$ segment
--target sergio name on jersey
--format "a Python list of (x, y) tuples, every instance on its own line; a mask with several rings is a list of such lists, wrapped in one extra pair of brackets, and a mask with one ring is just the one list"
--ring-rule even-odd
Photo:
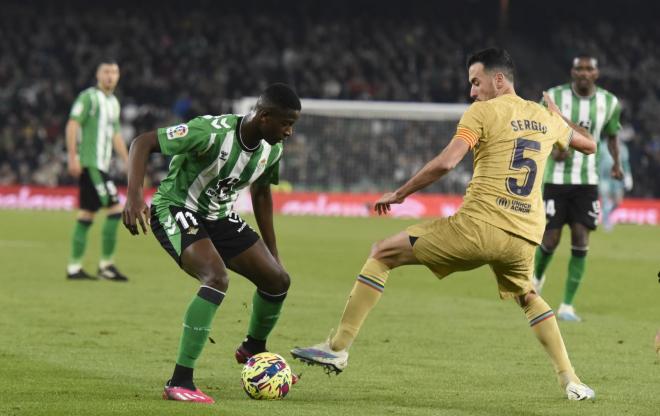
[(240, 138), (240, 126), (243, 116), (229, 114), (227, 115), (198, 117), (184, 124), (158, 129), (157, 134), (162, 154), (173, 156), (166, 179), (161, 183), (153, 199), (153, 205), (174, 205), (187, 208), (201, 215), (208, 220), (216, 220), (227, 217), (231, 212), (239, 191), (256, 181), (277, 184), (279, 179), (279, 162), (283, 149), (281, 142), (272, 146), (262, 140), (256, 149), (247, 149)]
[(463, 115), (458, 125), (455, 138), (465, 140), (473, 150), (474, 159), (473, 176), (468, 186), (460, 212), (517, 235), (540, 245), (546, 223), (541, 192), (542, 178), (547, 159), (556, 143), (562, 148), (567, 148), (573, 131), (561, 117), (538, 104), (511, 94), (507, 94), (487, 101), (473, 103)]

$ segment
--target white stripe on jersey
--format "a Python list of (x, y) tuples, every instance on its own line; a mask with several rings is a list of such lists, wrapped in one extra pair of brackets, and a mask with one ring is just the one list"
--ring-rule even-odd
[(107, 120), (107, 108), (103, 93), (97, 89), (96, 94), (98, 105), (98, 119), (97, 131), (96, 154), (96, 161), (98, 169), (103, 171), (107, 171), (107, 167), (105, 166), (105, 162), (104, 155), (105, 157), (106, 140), (107, 132), (106, 134)]
[[(221, 169), (228, 160), (222, 160), (219, 156), (216, 160), (200, 173), (189, 188), (185, 203), (185, 207), (195, 212), (199, 211), (198, 204), (198, 199), (210, 181), (219, 175)], [(224, 151), (226, 155), (230, 155), (233, 146), (235, 130), (231, 130), (227, 134), (222, 145), (220, 155)], [(219, 206), (212, 201), (209, 205), (209, 209), (216, 208)]]
[[(262, 163), (264, 164), (258, 162), (257, 166), (251, 177), (249, 179), (250, 184), (256, 180), (264, 171), (268, 163)], [(260, 161), (265, 159), (267, 161), (271, 151), (272, 151), (272, 147), (267, 142), (263, 141), (262, 145), (264, 148), (261, 156)]]
[[(598, 142), (600, 142), (602, 129), (606, 119), (609, 119), (611, 113), (607, 115), (605, 110), (606, 106), (606, 95), (604, 91), (597, 90), (596, 95), (596, 119), (594, 120), (595, 124), (593, 132), (593, 138)], [(598, 175), (596, 159), (596, 154), (592, 154), (590, 157), (592, 163), (590, 163), (588, 171), (588, 184), (598, 184)]]
[[(583, 153), (574, 150), (573, 155), (573, 163), (571, 171), (571, 175), (570, 184), (580, 184), (581, 180), (582, 166), (584, 162), (587, 162)], [(578, 102), (579, 107), (578, 114), (578, 124), (585, 126), (589, 126), (590, 104), (590, 100), (580, 99)]]
[[(561, 91), (561, 105), (560, 109), (562, 113), (567, 119), (571, 120), (573, 97), (571, 89), (565, 89)], [(564, 179), (565, 161), (556, 161), (554, 167), (552, 179), (552, 182), (560, 184), (564, 183)]]
[(210, 137), (209, 143), (203, 151), (198, 154), (201, 155), (202, 155), (206, 153), (213, 145), (215, 141), (217, 134), (218, 133), (212, 133)]

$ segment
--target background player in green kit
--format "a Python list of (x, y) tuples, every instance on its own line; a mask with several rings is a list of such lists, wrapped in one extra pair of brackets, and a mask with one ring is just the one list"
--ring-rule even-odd
[(617, 98), (611, 93), (595, 85), (599, 74), (597, 59), (587, 54), (580, 54), (574, 59), (571, 71), (572, 82), (549, 89), (548, 94), (555, 102), (564, 116), (573, 122), (587, 129), (596, 140), (598, 145), (596, 154), (584, 155), (578, 152), (554, 150), (550, 158), (545, 172), (543, 197), (546, 213), (547, 223), (542, 243), (537, 249), (535, 259), (534, 282), (537, 293), (541, 290), (545, 280), (545, 271), (559, 242), (564, 224), (569, 224), (571, 231), (571, 255), (563, 300), (557, 312), (557, 318), (561, 320), (578, 321), (582, 320), (574, 311), (573, 301), (584, 273), (589, 240), (589, 233), (596, 228), (600, 213), (600, 203), (598, 198), (599, 166), (598, 160), (601, 156), (602, 147), (600, 140), (602, 136), (607, 136), (607, 146), (614, 162), (611, 169), (611, 176), (619, 181), (623, 176), (620, 161), (617, 135), (621, 127), (620, 122), (621, 107)]
[[(236, 360), (242, 364), (252, 355), (266, 350), (266, 340), (277, 321), (291, 280), (279, 261), (273, 224), (270, 184), (278, 183), (278, 168), (283, 149), (281, 142), (291, 135), (301, 109), (300, 100), (291, 88), (283, 84), (272, 84), (261, 94), (253, 111), (244, 116), (230, 114), (198, 117), (186, 123), (142, 134), (135, 139), (130, 150), (127, 199), (122, 221), (132, 234), (139, 235), (139, 227), (146, 234), (146, 218), (150, 217), (151, 229), (163, 247), (187, 273), (199, 280), (201, 285), (185, 313), (184, 326), (173, 376), (166, 384), (163, 398), (174, 400), (213, 403), (213, 399), (196, 388), (193, 382), (193, 370), (208, 337), (212, 321), (228, 287), (228, 268), (252, 281), (257, 289), (253, 297), (253, 310), (246, 338), (236, 351)], [(150, 210), (144, 202), (142, 188), (146, 165), (151, 151), (173, 156), (167, 178), (160, 184)], [(263, 239), (232, 210), (239, 191), (249, 185), (255, 217)]]
[[(67, 278), (71, 280), (88, 279), (96, 279), (96, 277), (88, 274), (82, 269), (82, 261), (86, 246), (87, 235), (97, 211), (102, 207), (107, 208), (107, 217), (102, 230), (102, 252), (97, 276), (114, 281), (126, 281), (127, 279), (114, 265), (113, 260), (116, 244), (116, 236), (122, 208), (117, 195), (117, 190), (108, 173), (113, 146), (126, 165), (128, 161), (128, 153), (120, 131), (120, 105), (113, 93), (119, 79), (119, 68), (115, 60), (105, 60), (99, 64), (96, 71), (97, 85), (89, 88), (80, 93), (71, 109), (69, 121), (66, 126), (66, 139), (68, 158), (68, 170), (71, 175), (79, 179), (79, 210), (72, 238), (72, 249), (67, 268)], [(80, 146), (77, 145), (80, 132)]]

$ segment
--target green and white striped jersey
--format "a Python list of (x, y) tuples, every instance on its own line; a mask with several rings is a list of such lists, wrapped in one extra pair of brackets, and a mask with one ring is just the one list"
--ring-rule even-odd
[(81, 166), (96, 168), (104, 172), (108, 172), (112, 151), (112, 140), (115, 134), (119, 132), (120, 126), (119, 118), (120, 114), (120, 107), (119, 102), (113, 94), (107, 95), (97, 87), (90, 87), (79, 94), (72, 107), (69, 118), (80, 122), (82, 134), (78, 150)]
[(585, 155), (570, 148), (570, 155), (563, 161), (556, 161), (550, 156), (545, 171), (544, 182), (555, 184), (586, 184), (597, 185), (599, 178), (599, 161), (602, 149), (605, 145), (601, 146), (601, 135), (616, 135), (621, 128), (620, 121), (621, 106), (617, 98), (611, 93), (599, 87), (591, 97), (581, 97), (576, 94), (569, 83), (552, 88), (548, 90), (549, 95), (555, 102), (565, 117), (588, 130), (597, 142), (597, 151), (591, 155)]
[(198, 117), (184, 124), (158, 129), (157, 133), (161, 151), (164, 155), (173, 155), (169, 168), (168, 176), (160, 185), (153, 199), (153, 205), (173, 205), (184, 207), (201, 215), (208, 220), (215, 220), (227, 217), (231, 212), (239, 191), (256, 181), (277, 184), (279, 179), (279, 163), (283, 150), (281, 142), (272, 146), (262, 140), (257, 148), (249, 149), (244, 145), (240, 137), (240, 124), (243, 116), (229, 114), (227, 115)]

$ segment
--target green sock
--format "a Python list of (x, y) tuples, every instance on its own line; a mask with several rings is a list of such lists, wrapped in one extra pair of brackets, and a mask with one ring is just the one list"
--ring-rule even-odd
[(248, 335), (257, 340), (266, 340), (268, 336), (274, 327), (279, 317), (286, 296), (286, 292), (279, 295), (272, 295), (256, 290), (253, 296), (253, 307), (248, 330)]
[(564, 297), (563, 303), (568, 305), (572, 304), (585, 270), (587, 249), (574, 249), (572, 251), (572, 255), (569, 261), (568, 268), (568, 276), (566, 282)]
[(539, 279), (542, 277), (553, 256), (554, 252), (548, 252), (541, 245), (536, 248), (534, 271), (535, 276)]
[(115, 214), (108, 215), (106, 220), (103, 226), (102, 233), (102, 249), (101, 260), (108, 261), (112, 259), (115, 251), (117, 236), (117, 232), (119, 223), (121, 216), (120, 212)]
[(80, 264), (86, 248), (87, 239), (87, 235), (90, 228), (93, 222), (89, 220), (84, 220), (78, 219), (75, 224), (73, 233), (72, 238), (72, 246), (69, 264)]
[(189, 305), (184, 317), (183, 329), (176, 363), (189, 368), (194, 368), (196, 361), (199, 357), (206, 343), (216, 311), (223, 299), (225, 294), (217, 290), (207, 286), (201, 286), (197, 294)]

